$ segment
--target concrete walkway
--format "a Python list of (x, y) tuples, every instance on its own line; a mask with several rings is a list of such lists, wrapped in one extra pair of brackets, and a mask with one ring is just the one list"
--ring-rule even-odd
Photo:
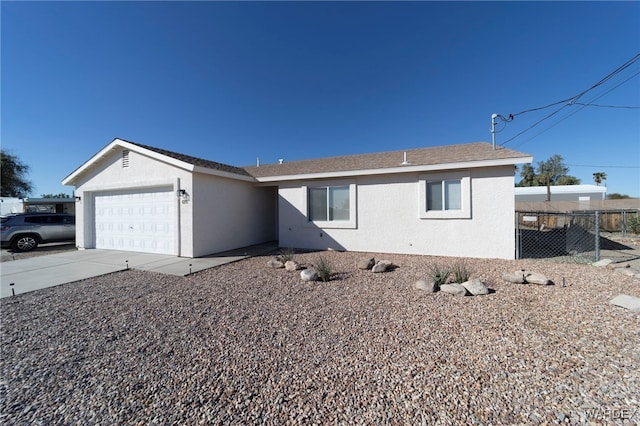
[(5, 297), (80, 280), (120, 271), (129, 268), (180, 276), (184, 276), (221, 265), (237, 261), (248, 257), (267, 254), (279, 248), (276, 241), (198, 258), (185, 258), (173, 256), (121, 251), (94, 249), (71, 251), (0, 263), (0, 297)]

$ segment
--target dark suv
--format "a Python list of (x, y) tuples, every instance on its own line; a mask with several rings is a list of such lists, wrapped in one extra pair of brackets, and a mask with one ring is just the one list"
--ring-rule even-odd
[(0, 217), (0, 222), (1, 244), (2, 248), (10, 248), (16, 252), (21, 252), (33, 250), (41, 243), (75, 241), (75, 216), (67, 214), (43, 213), (21, 213), (19, 214), (12, 214)]

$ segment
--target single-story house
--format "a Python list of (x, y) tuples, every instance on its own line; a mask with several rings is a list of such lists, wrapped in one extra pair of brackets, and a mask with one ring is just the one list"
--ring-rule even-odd
[[(607, 190), (606, 186), (586, 185), (553, 185), (549, 187), (550, 191), (550, 201), (564, 201), (587, 202), (591, 200), (605, 200)], [(547, 186), (533, 186), (531, 187), (515, 187), (515, 203), (536, 202), (547, 201)]]
[(75, 214), (75, 202), (74, 198), (22, 198), (0, 197), (1, 214), (18, 213), (30, 212), (59, 213)]
[(450, 256), (512, 259), (515, 255), (514, 228), (515, 224), (514, 195), (515, 164), (532, 163), (532, 156), (506, 148), (493, 149), (491, 144), (483, 142), (359, 155), (355, 155), (242, 167), (236, 167), (116, 138), (63, 180), (63, 184), (75, 186), (76, 199), (77, 245), (81, 248), (101, 248), (172, 254), (185, 257), (198, 257), (222, 251), (275, 240), (283, 247)]

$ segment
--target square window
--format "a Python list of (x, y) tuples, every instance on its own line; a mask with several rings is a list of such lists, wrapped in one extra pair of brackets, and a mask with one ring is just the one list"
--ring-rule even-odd
[(462, 205), (461, 200), (461, 180), (444, 180), (442, 181), (427, 182), (427, 210), (437, 211), (450, 210), (460, 210)]
[(426, 175), (419, 177), (420, 201), (420, 218), (425, 219), (471, 219), (471, 177), (463, 173), (450, 172), (430, 175)]
[(311, 221), (349, 221), (350, 217), (350, 193), (349, 186), (336, 186), (334, 187), (328, 187), (308, 188), (308, 219)]

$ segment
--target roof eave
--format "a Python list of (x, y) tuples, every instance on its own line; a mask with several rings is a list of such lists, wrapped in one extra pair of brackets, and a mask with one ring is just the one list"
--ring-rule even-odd
[(329, 172), (309, 173), (290, 175), (279, 175), (260, 177), (254, 178), (261, 183), (271, 183), (283, 181), (290, 181), (320, 179), (342, 178), (347, 177), (410, 173), (431, 172), (436, 171), (486, 167), (492, 167), (521, 164), (525, 164), (533, 161), (533, 156), (526, 156), (513, 158), (446, 163), (431, 165), (401, 165), (396, 167)]
[(62, 185), (74, 185), (78, 177), (92, 167), (102, 159), (109, 153), (117, 147), (121, 147), (136, 152), (138, 152), (155, 159), (189, 171), (194, 170), (194, 165), (180, 160), (169, 157), (121, 139), (116, 138), (72, 173), (62, 180)]
[(249, 182), (255, 183), (256, 179), (249, 175), (242, 175), (234, 173), (209, 168), (200, 166), (194, 166), (192, 170), (195, 173), (200, 173), (208, 175), (221, 177)]

